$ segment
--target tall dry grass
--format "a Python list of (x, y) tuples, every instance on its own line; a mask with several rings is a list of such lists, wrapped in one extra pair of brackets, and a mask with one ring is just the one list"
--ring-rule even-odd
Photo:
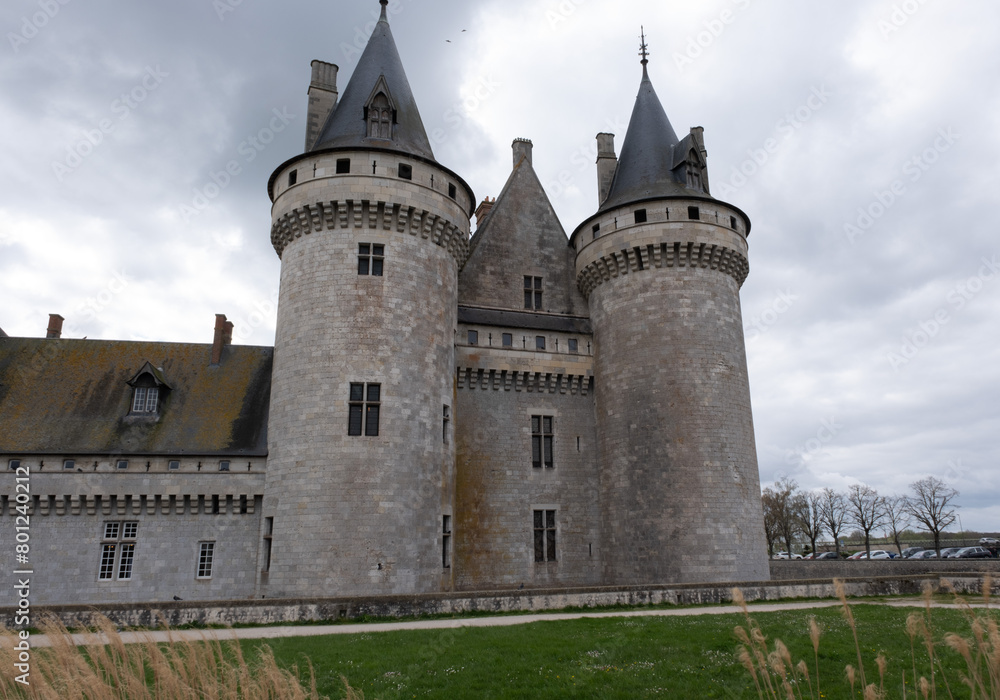
[[(16, 658), (14, 634), (6, 630), (0, 635), (0, 700), (23, 699), (40, 700), (320, 700), (311, 663), (306, 680), (302, 678), (297, 667), (286, 670), (278, 666), (269, 647), (263, 645), (254, 659), (246, 659), (238, 642), (221, 642), (217, 640), (189, 641), (173, 638), (167, 643), (148, 642), (125, 644), (111, 621), (101, 617), (97, 623), (98, 631), (107, 641), (106, 645), (76, 646), (65, 627), (53, 618), (41, 627), (53, 646), (31, 650), (30, 686), (17, 683), (12, 672)], [(363, 696), (343, 679), (347, 700), (363, 700)]]
[[(1000, 700), (1000, 630), (990, 614), (992, 579), (987, 575), (981, 585), (983, 608), (973, 608), (966, 599), (956, 593), (953, 597), (969, 625), (970, 637), (948, 632), (939, 636), (931, 622), (933, 588), (927, 583), (924, 588), (922, 611), (909, 614), (905, 627), (911, 649), (910, 669), (902, 671), (900, 699), (937, 700), (941, 684), (944, 690), (941, 696), (954, 700), (951, 680), (956, 680), (971, 691), (971, 700)], [(766, 636), (751, 615), (741, 592), (733, 588), (734, 603), (740, 607), (745, 617), (745, 625), (736, 627), (734, 631), (740, 643), (736, 656), (754, 681), (760, 700), (800, 700), (826, 697), (821, 691), (819, 657), (821, 631), (815, 619), (810, 617), (810, 638), (814, 652), (812, 669), (804, 659), (793, 664), (792, 655), (780, 639), (774, 640), (773, 649), (769, 649)], [(871, 666), (866, 667), (852, 609), (848, 603), (842, 582), (834, 581), (843, 615), (852, 633), (857, 657), (856, 664), (848, 664), (843, 671), (855, 698), (860, 694), (864, 700), (884, 700), (890, 696), (886, 686), (887, 660), (881, 653), (873, 660), (879, 682), (869, 682)], [(950, 679), (944, 670), (939, 650), (943, 645), (956, 653), (965, 661), (965, 670), (957, 679)], [(919, 667), (927, 671), (918, 673), (918, 656)]]

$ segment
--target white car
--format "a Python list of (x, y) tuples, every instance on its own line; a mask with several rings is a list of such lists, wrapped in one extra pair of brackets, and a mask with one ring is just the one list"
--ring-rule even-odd
[(792, 553), (790, 556), (788, 552), (779, 552), (772, 557), (772, 559), (779, 560), (789, 560), (787, 559), (800, 560), (804, 558), (801, 555)]

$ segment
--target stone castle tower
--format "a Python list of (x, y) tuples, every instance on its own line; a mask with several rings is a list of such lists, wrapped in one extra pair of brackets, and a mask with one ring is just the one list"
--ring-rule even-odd
[(283, 263), (268, 434), (269, 454), (263, 507), (260, 594), (266, 597), (414, 593), (524, 585), (609, 585), (767, 579), (767, 570), (739, 296), (746, 275), (749, 220), (740, 210), (711, 197), (701, 129), (678, 139), (653, 89), (646, 67), (620, 160), (611, 134), (598, 135), (599, 210), (567, 237), (532, 167), (532, 142), (514, 141), (514, 169), (500, 197), (479, 207), (477, 235), (470, 240), (469, 221), (477, 202), (467, 183), (435, 160), (389, 28), (384, 0), (382, 15), (339, 103), (336, 66), (314, 61), (306, 151), (278, 167), (268, 184), (273, 206), (272, 242)]
[(391, 33), (383, 0), (382, 16), (340, 101), (336, 103), (336, 67), (315, 62), (310, 97), (310, 125), (321, 125), (305, 153), (279, 166), (269, 184), (273, 205), (272, 242), (282, 261), (269, 432), (269, 463), (264, 503), (264, 529), (269, 559), (262, 568), (261, 592), (269, 597), (302, 595), (424, 593), (450, 587), (450, 570), (442, 568), (440, 538), (453, 511), (454, 441), (442, 439), (454, 401), (454, 350), (458, 272), (468, 255), (469, 225), (475, 199), (465, 181), (436, 162)]

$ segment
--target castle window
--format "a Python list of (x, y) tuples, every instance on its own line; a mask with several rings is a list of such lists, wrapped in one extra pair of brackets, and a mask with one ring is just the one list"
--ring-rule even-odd
[(132, 410), (132, 414), (155, 414), (158, 408), (159, 390), (157, 387), (135, 387), (133, 391)]
[(101, 554), (98, 579), (102, 581), (112, 580), (115, 576), (116, 564), (117, 559), (117, 580), (131, 580), (132, 577), (136, 544), (132, 540), (137, 538), (138, 521), (123, 522), (119, 521), (105, 522), (101, 546)]
[(443, 405), (443, 421), (442, 434), (443, 444), (449, 444), (449, 430), (451, 413), (449, 405)]
[(553, 418), (549, 416), (531, 416), (532, 436), (532, 462), (534, 468), (553, 468), (554, 464), (553, 457)]
[(688, 216), (690, 220), (700, 220), (700, 209), (696, 206), (688, 206)]
[(526, 309), (542, 310), (542, 302), (543, 282), (541, 277), (524, 276), (524, 304)]
[(689, 163), (687, 167), (687, 184), (688, 188), (703, 191), (701, 171), (697, 165)]
[(569, 352), (574, 354), (578, 353), (578, 339), (569, 339), (568, 344), (569, 348)]
[(453, 183), (449, 183), (448, 190), (448, 196), (453, 199), (456, 199), (457, 195), (457, 188)]
[(512, 347), (513, 343), (513, 338), (512, 334), (508, 333), (502, 333), (502, 347)]
[(367, 109), (368, 137), (373, 139), (392, 140), (393, 110), (385, 93), (381, 92), (369, 103)]
[(545, 336), (536, 336), (536, 350), (546, 350), (546, 340)]
[(451, 515), (443, 515), (442, 542), (442, 560), (443, 568), (451, 568), (450, 543), (452, 531), (451, 526)]
[(116, 470), (127, 470), (129, 464), (128, 460), (117, 460), (116, 465)]
[(273, 531), (273, 517), (267, 517), (265, 520), (265, 526), (263, 538), (264, 547), (263, 558), (263, 565), (262, 572), (269, 572), (271, 561), (271, 554)]
[(600, 228), (600, 224), (594, 224), (593, 229), (592, 227), (593, 237), (595, 239), (599, 237)]
[(468, 345), (478, 345), (478, 331), (470, 330), (467, 335)]
[(361, 276), (383, 276), (384, 260), (384, 245), (362, 243), (359, 244), (358, 263), (358, 274)]
[(170, 460), (168, 463), (168, 470), (173, 471), (179, 470), (180, 466), (180, 462), (177, 460)]
[(297, 182), (297, 170), (294, 170), (289, 173), (288, 178), (288, 187), (294, 186)]
[(69, 459), (63, 461), (63, 470), (71, 470), (75, 468), (75, 460)]
[(351, 167), (351, 159), (338, 159), (336, 162), (336, 174), (349, 174)]
[(533, 510), (534, 547), (534, 562), (541, 562), (556, 561), (556, 510)]
[(8, 464), (10, 470), (16, 470), (20, 469), (21, 465), (21, 460), (15, 459), (10, 459)]
[(215, 541), (199, 542), (199, 552), (197, 566), (197, 579), (207, 579), (212, 577), (214, 557), (214, 553)]
[(736, 217), (730, 217), (730, 224), (732, 229), (734, 230), (738, 230), (737, 220)]
[(398, 166), (398, 177), (402, 179), (408, 180), (412, 180), (412, 166), (408, 164), (400, 163)]
[(647, 222), (647, 209), (640, 209), (635, 211), (635, 223), (638, 224)]
[(219, 462), (219, 471), (226, 472), (230, 471), (231, 462), (227, 460), (224, 460)]
[(349, 417), (349, 436), (362, 436), (362, 431), (365, 436), (379, 436), (380, 400), (381, 384), (373, 384), (351, 383), (350, 388)]

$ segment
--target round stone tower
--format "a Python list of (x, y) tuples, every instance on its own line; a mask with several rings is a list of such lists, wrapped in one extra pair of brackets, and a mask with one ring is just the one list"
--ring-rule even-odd
[(678, 139), (651, 85), (644, 56), (641, 86), (619, 160), (615, 161), (613, 135), (599, 134), (598, 176), (601, 204), (598, 212), (575, 231), (572, 242), (577, 251), (577, 281), (590, 306), (595, 339), (597, 445), (601, 472), (604, 578), (608, 585), (765, 580), (769, 578), (764, 534), (739, 291), (748, 273), (747, 245), (750, 223), (743, 211), (710, 196), (702, 129)]
[(453, 502), (454, 448), (447, 431), (454, 398), (454, 335), (457, 322), (457, 273), (468, 254), (469, 222), (476, 198), (463, 180), (436, 162), (392, 37), (383, 1), (382, 16), (338, 104), (335, 66), (314, 62), (310, 101), (310, 132), (305, 153), (282, 164), (271, 177), (269, 189), (273, 204), (272, 242), (282, 262), (269, 425), (269, 448), (259, 594), (269, 597), (426, 593), (450, 589), (451, 580), (445, 559)]

